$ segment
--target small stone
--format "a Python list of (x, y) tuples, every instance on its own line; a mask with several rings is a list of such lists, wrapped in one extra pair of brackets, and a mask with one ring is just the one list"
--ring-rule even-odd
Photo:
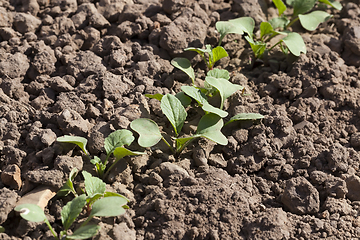
[(157, 185), (162, 182), (163, 182), (163, 180), (160, 175), (154, 172), (151, 172), (149, 176), (149, 184), (153, 185)]
[(292, 212), (298, 214), (310, 214), (319, 212), (320, 204), (319, 193), (315, 187), (307, 180), (303, 177), (298, 177), (288, 180), (287, 180), (285, 189), (283, 194), (281, 198), (282, 203)]
[(39, 206), (43, 209), (47, 206), (49, 201), (52, 197), (56, 195), (56, 192), (52, 190), (52, 188), (48, 186), (43, 185), (36, 188), (22, 197), (21, 198), (16, 204), (16, 205), (27, 204), (35, 204)]
[(7, 220), (8, 216), (8, 215), (13, 209), (16, 205), (16, 203), (19, 197), (17, 193), (4, 187), (0, 189), (0, 224), (1, 224)]
[(180, 175), (184, 177), (189, 177), (189, 175), (187, 171), (181, 167), (173, 163), (168, 162), (165, 162), (161, 163), (159, 167), (160, 167), (160, 175), (164, 178), (166, 178), (172, 175)]
[(69, 174), (73, 168), (77, 168), (80, 172), (82, 170), (83, 166), (83, 161), (81, 156), (75, 156), (73, 157), (67, 156), (63, 155), (65, 156), (57, 156), (54, 163), (54, 168), (59, 170), (65, 173), (65, 174)]
[(134, 229), (130, 229), (125, 222), (121, 222), (123, 223), (117, 224), (112, 228), (113, 234), (115, 240), (136, 240), (136, 232)]
[(218, 153), (216, 154), (212, 154), (210, 155), (208, 160), (209, 164), (219, 168), (226, 168), (227, 166), (227, 162), (224, 158), (222, 154)]
[(22, 13), (16, 13), (14, 17), (14, 26), (17, 31), (23, 34), (27, 32), (35, 32), (40, 25), (41, 24), (41, 20), (30, 14)]
[(208, 161), (206, 157), (205, 152), (202, 148), (196, 148), (193, 152), (193, 158), (195, 163), (198, 167), (202, 166), (206, 166), (208, 165)]
[(57, 137), (55, 133), (50, 129), (44, 129), (40, 131), (39, 136), (40, 140), (45, 147), (49, 147), (51, 145), (55, 142)]
[(347, 196), (351, 201), (360, 201), (360, 191), (359, 193), (360, 185), (360, 179), (358, 176), (354, 175), (350, 176), (345, 179), (347, 188), (348, 191)]
[(330, 197), (328, 197), (324, 203), (324, 208), (328, 210), (330, 214), (339, 213), (337, 214), (344, 215), (348, 215), (351, 213), (352, 209), (351, 205), (347, 203), (347, 200), (345, 199), (338, 199)]
[(353, 226), (356, 227), (360, 227), (360, 216), (356, 217), (353, 221)]
[(69, 134), (71, 133), (77, 136), (86, 136), (90, 128), (90, 123), (86, 120), (83, 119), (80, 114), (75, 111), (71, 109), (64, 109), (59, 115), (57, 119), (58, 123), (64, 134)]
[(63, 183), (64, 174), (62, 171), (54, 169), (50, 170), (49, 170), (37, 169), (39, 170), (28, 171), (24, 176), (25, 179), (31, 182), (41, 184), (52, 186), (57, 187), (55, 188), (60, 188), (62, 187), (64, 182)]
[(4, 184), (11, 187), (11, 188), (19, 190), (21, 188), (22, 184), (21, 175), (21, 171), (19, 167), (15, 164), (11, 164), (13, 165), (8, 165), (3, 171), (1, 174), (1, 179)]
[(353, 133), (351, 136), (350, 141), (351, 146), (353, 146), (355, 148), (360, 148), (360, 132), (355, 132), (357, 133)]

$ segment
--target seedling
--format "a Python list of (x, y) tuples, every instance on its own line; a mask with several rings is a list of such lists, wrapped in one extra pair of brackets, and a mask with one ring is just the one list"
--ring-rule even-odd
[[(207, 113), (212, 113), (217, 115), (223, 118), (228, 116), (227, 112), (223, 110), (225, 100), (238, 90), (241, 90), (243, 95), (245, 90), (244, 87), (230, 82), (230, 75), (228, 71), (224, 69), (219, 69), (215, 68), (207, 72), (204, 83), (204, 87), (198, 87), (194, 85), (195, 76), (194, 71), (189, 60), (185, 58), (176, 58), (172, 60), (172, 64), (176, 67), (184, 72), (192, 79), (193, 85), (191, 86), (182, 86), (180, 90), (184, 91), (179, 93), (175, 96), (183, 103), (185, 102), (184, 107), (188, 106), (189, 102), (185, 97), (188, 96), (195, 100), (200, 107)], [(231, 118), (231, 122), (234, 121), (246, 120), (251, 117), (254, 120), (263, 118), (264, 116), (260, 114), (246, 113), (241, 113)], [(208, 97), (212, 97), (218, 94), (220, 97), (220, 107), (218, 108), (211, 105), (208, 100)], [(151, 95), (147, 94), (146, 96), (148, 97), (157, 99), (161, 101), (163, 95), (159, 94)], [(224, 124), (227, 125), (228, 123)]]
[[(100, 179), (91, 175), (91, 174), (86, 171), (81, 171), (84, 178), (84, 182), (85, 188), (82, 192), (86, 197), (86, 204), (88, 211), (92, 211), (91, 210), (93, 203), (100, 199), (100, 198), (109, 197), (115, 196), (124, 198), (126, 201), (130, 201), (127, 198), (120, 194), (112, 192), (106, 192), (106, 183)], [(75, 189), (73, 183), (74, 179), (78, 173), (78, 169), (74, 168), (69, 174), (69, 178), (62, 188), (58, 191), (57, 196), (67, 196), (70, 192), (76, 197), (78, 197), (78, 194)], [(127, 208), (126, 204), (124, 207)]]
[(177, 97), (170, 94), (161, 97), (161, 109), (173, 127), (175, 137), (173, 137), (175, 144), (174, 148), (163, 136), (157, 124), (153, 120), (142, 118), (134, 120), (130, 125), (131, 128), (139, 134), (138, 142), (141, 147), (151, 147), (157, 144), (162, 139), (175, 155), (178, 156), (190, 142), (199, 137), (204, 137), (222, 145), (226, 145), (228, 142), (227, 138), (221, 133), (221, 129), (223, 126), (223, 121), (221, 117), (213, 113), (206, 113), (200, 120), (195, 135), (184, 137), (178, 137), (181, 131), (187, 116), (187, 113), (181, 101)]
[[(99, 177), (101, 178), (105, 178), (120, 159), (126, 156), (130, 156), (139, 155), (145, 153), (128, 150), (122, 146), (126, 145), (130, 145), (135, 139), (132, 132), (123, 128), (122, 130), (117, 130), (113, 132), (105, 139), (104, 143), (104, 147), (107, 155), (103, 162), (98, 156), (94, 156), (90, 161), (94, 165)], [(90, 158), (91, 158), (86, 148), (87, 143), (87, 139), (82, 137), (65, 135), (66, 136), (58, 137), (57, 140), (58, 142), (73, 143), (80, 147), (83, 152)], [(112, 154), (115, 158), (115, 159), (111, 166), (107, 168), (108, 161)]]
[(54, 230), (41, 207), (34, 204), (22, 204), (15, 207), (15, 211), (19, 212), (22, 218), (28, 221), (35, 222), (45, 222), (56, 240), (75, 239), (87, 239), (95, 236), (100, 228), (100, 226), (94, 225), (88, 225), (89, 221), (95, 216), (102, 217), (112, 217), (124, 214), (125, 212), (124, 206), (128, 203), (127, 199), (122, 197), (114, 196), (102, 198), (93, 203), (91, 211), (89, 215), (79, 228), (78, 228), (70, 235), (68, 235), (68, 231), (73, 223), (81, 213), (87, 202), (87, 196), (84, 194), (76, 197), (64, 206), (61, 212), (61, 218), (63, 229), (59, 234)]
[[(333, 16), (323, 11), (314, 11), (309, 13), (318, 1), (340, 10), (342, 7), (340, 3), (333, 0), (286, 0), (286, 3), (293, 8), (293, 14), (287, 18), (284, 13), (287, 8), (282, 0), (273, 0), (274, 3), (279, 12), (279, 16), (268, 21), (260, 23), (260, 37), (256, 38), (253, 33), (255, 22), (251, 17), (243, 17), (227, 21), (218, 21), (216, 24), (216, 28), (220, 35), (219, 45), (227, 33), (246, 34), (245, 39), (248, 41), (256, 58), (262, 58), (265, 53), (270, 51), (277, 46), (279, 46), (282, 52), (286, 54), (290, 51), (293, 55), (298, 56), (302, 53), (306, 53), (306, 47), (302, 38), (298, 33), (289, 31), (289, 29), (295, 22), (300, 21), (300, 23), (306, 30), (311, 31), (315, 30), (319, 24), (328, 20)], [(268, 47), (269, 41), (278, 35), (282, 35), (285, 36), (272, 46)]]

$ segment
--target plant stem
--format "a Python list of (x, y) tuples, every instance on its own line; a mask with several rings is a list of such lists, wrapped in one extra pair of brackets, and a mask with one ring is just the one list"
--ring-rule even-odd
[(110, 156), (112, 152), (108, 153), (110, 154), (107, 154), (105, 161), (104, 160), (103, 164), (106, 165)]
[(90, 215), (85, 221), (85, 222), (82, 223), (80, 227), (82, 227), (86, 225), (86, 224), (94, 217)]
[(180, 154), (185, 148), (187, 146), (197, 137), (195, 137), (193, 138), (188, 141), (183, 145), (182, 146), (177, 152), (176, 155), (177, 158)]
[(176, 153), (172, 146), (168, 143), (164, 137), (162, 137), (162, 139), (169, 148), (170, 148), (174, 155), (176, 154)]
[(269, 48), (268, 52), (270, 52), (273, 48), (281, 43), (281, 41), (278, 42), (270, 48)]
[(226, 36), (224, 35), (220, 35), (218, 46), (220, 46), (224, 37)]
[(99, 177), (103, 179), (104, 171), (103, 169), (102, 171), (102, 166), (106, 166), (107, 163), (110, 156), (112, 152), (112, 151), (108, 154), (107, 155), (105, 160), (102, 164), (100, 161), (99, 166), (100, 167), (97, 167)]
[(59, 239), (56, 232), (54, 230), (48, 220), (49, 219), (45, 219), (44, 222), (45, 222), (52, 233), (56, 240), (60, 240)]
[(293, 25), (299, 18), (300, 17), (297, 17), (291, 21), (285, 28), (286, 29)]
[(279, 34), (277, 33), (273, 33), (272, 35), (267, 38), (264, 42), (268, 42), (273, 38)]
[(111, 165), (106, 171), (105, 174), (104, 174), (102, 179), (105, 179), (108, 175), (109, 174), (111, 169), (115, 166), (120, 159), (118, 159), (114, 161)]

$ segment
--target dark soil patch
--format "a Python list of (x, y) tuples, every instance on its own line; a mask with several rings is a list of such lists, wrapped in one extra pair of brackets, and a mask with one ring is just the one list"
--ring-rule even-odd
[[(360, 179), (359, 175), (360, 153), (360, 9), (358, 1), (344, 2), (342, 12), (330, 10), (335, 16), (312, 33), (302, 33), (309, 52), (295, 61), (275, 53), (262, 65), (252, 68), (248, 65), (249, 49), (240, 35), (228, 35), (222, 43), (231, 57), (222, 60), (218, 66), (232, 72), (231, 81), (245, 87), (250, 96), (244, 97), (239, 93), (234, 94), (226, 106), (231, 116), (243, 112), (262, 113), (266, 118), (259, 122), (228, 125), (223, 131), (228, 137), (229, 143), (226, 147), (216, 146), (203, 140), (194, 143), (178, 160), (154, 147), (146, 156), (127, 158), (106, 179), (109, 189), (125, 195), (131, 200), (130, 208), (123, 217), (103, 219), (101, 232), (93, 239), (360, 239)], [(204, 75), (204, 67), (199, 57), (184, 54), (183, 49), (190, 46), (201, 47), (206, 43), (215, 44), (218, 36), (215, 32), (215, 21), (239, 17), (241, 13), (249, 14), (258, 21), (267, 18), (255, 1), (189, 0), (56, 0), (52, 1), (34, 0), (1, 0), (0, 5), (0, 164), (1, 171), (0, 193), (0, 223), (7, 231), (0, 234), (0, 239), (51, 239), (51, 234), (44, 223), (34, 224), (23, 220), (11, 210), (26, 193), (45, 185), (49, 192), (58, 190), (66, 180), (71, 169), (75, 167), (93, 172), (93, 167), (77, 148), (56, 143), (56, 138), (65, 134), (72, 134), (88, 138), (90, 154), (99, 154), (105, 137), (114, 130), (128, 128), (131, 121), (140, 117), (156, 118), (168, 127), (157, 101), (145, 98), (144, 94), (177, 92), (181, 85), (188, 84), (189, 79), (170, 65), (171, 58), (186, 55), (196, 65), (199, 77)], [(61, 224), (59, 211), (69, 198), (53, 197), (45, 208), (51, 224), (59, 231)], [(269, 15), (276, 10), (270, 4)]]

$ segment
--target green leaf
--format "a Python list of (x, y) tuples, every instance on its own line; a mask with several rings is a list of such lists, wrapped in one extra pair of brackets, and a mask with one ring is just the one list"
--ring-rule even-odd
[(116, 159), (116, 161), (117, 161), (126, 156), (131, 156), (142, 155), (146, 153), (141, 152), (131, 151), (123, 147), (119, 147), (115, 149), (113, 155), (114, 153), (114, 155)]
[(284, 16), (282, 16), (280, 17), (272, 18), (272, 19), (268, 21), (271, 24), (274, 30), (275, 29), (279, 28), (281, 29), (285, 29), (287, 25), (288, 24), (290, 23), (289, 19)]
[(249, 43), (252, 49), (255, 56), (255, 58), (261, 58), (263, 54), (266, 49), (266, 43), (265, 43), (261, 41), (256, 41), (256, 42), (251, 38), (247, 36), (245, 38)]
[(96, 156), (94, 156), (94, 158), (90, 160), (91, 163), (95, 165), (96, 170), (98, 174), (102, 175), (102, 174), (106, 168), (106, 164), (102, 162), (100, 158)]
[(94, 156), (94, 158), (90, 160), (91, 163), (95, 165), (98, 164), (102, 163), (101, 159), (97, 156)]
[(220, 43), (223, 38), (224, 38), (226, 34), (233, 33), (240, 34), (241, 36), (244, 32), (241, 27), (233, 23), (231, 23), (228, 21), (217, 21), (216, 24), (216, 29), (220, 34)]
[(227, 70), (223, 69), (222, 69), (214, 68), (216, 69), (211, 69), (213, 70), (208, 71), (207, 76), (210, 76), (216, 78), (223, 78), (229, 80), (230, 78), (229, 72)]
[(313, 31), (317, 28), (319, 24), (326, 21), (330, 18), (332, 17), (332, 15), (327, 13), (328, 12), (320, 11), (315, 11), (308, 14), (303, 14), (305, 15), (299, 14), (298, 16), (301, 24), (305, 29), (309, 31)]
[(112, 192), (105, 192), (104, 197), (109, 197), (113, 196), (120, 197), (124, 198), (127, 202), (130, 202), (130, 200), (124, 196), (118, 193)]
[(337, 0), (320, 0), (318, 1), (326, 4), (338, 10), (341, 10), (342, 8), (342, 7), (341, 3), (336, 1)]
[(301, 52), (302, 53), (306, 54), (306, 46), (301, 36), (297, 33), (291, 32), (284, 38), (280, 41), (283, 41), (286, 45), (292, 54), (296, 56), (300, 56)]
[(32, 222), (41, 222), (46, 220), (46, 217), (42, 208), (37, 205), (33, 204), (23, 204), (16, 206), (14, 209), (15, 211), (20, 212), (20, 216), (26, 220)]
[(78, 174), (78, 170), (77, 168), (73, 168), (70, 173), (67, 181), (63, 186), (57, 193), (58, 196), (66, 196), (71, 192), (73, 192), (76, 196), (76, 192), (73, 185), (73, 182), (72, 182), (77, 175)]
[(235, 84), (232, 83), (225, 79), (220, 78), (216, 78), (207, 76), (205, 79), (205, 81), (218, 90), (220, 94), (221, 98), (221, 104), (220, 109), (222, 109), (224, 104), (225, 100), (238, 90), (242, 90), (243, 88), (242, 86)]
[(146, 97), (159, 100), (160, 102), (161, 100), (163, 96), (163, 95), (158, 93), (156, 94), (145, 94)]
[(273, 30), (274, 30), (272, 26), (269, 22), (262, 22), (260, 25), (260, 37), (262, 40), (263, 36), (264, 36), (268, 34), (272, 34)]
[(97, 193), (91, 196), (92, 197), (87, 197), (86, 202), (89, 207), (91, 207), (92, 204), (99, 199), (103, 197), (103, 194), (99, 193)]
[(145, 147), (151, 147), (158, 143), (162, 138), (158, 125), (152, 120), (143, 118), (139, 118), (141, 119), (135, 119), (135, 120), (131, 122), (130, 127), (139, 134), (138, 143), (140, 146)]
[(295, 1), (296, 0), (286, 0), (286, 4), (290, 5), (288, 6), (293, 6), (293, 5)]
[(299, 14), (303, 14), (306, 13), (311, 10), (314, 6), (317, 0), (294, 0), (293, 5), (293, 17), (295, 17), (299, 15)]
[(203, 56), (206, 53), (210, 53), (211, 51), (211, 46), (209, 45), (207, 45), (206, 49), (196, 48), (193, 47), (185, 48), (184, 51), (194, 51)]
[(226, 111), (225, 111), (215, 107), (211, 105), (207, 102), (203, 104), (202, 109), (207, 113), (213, 113), (223, 118), (229, 115), (228, 114)]
[(99, 194), (103, 195), (104, 193), (106, 188), (106, 184), (100, 179), (96, 177), (94, 177), (89, 173), (83, 169), (82, 174), (84, 178), (85, 190), (89, 198), (91, 198), (93, 197), (97, 194)]
[(209, 60), (210, 64), (210, 68), (212, 68), (217, 61), (223, 58), (228, 56), (228, 54), (224, 48), (220, 46), (218, 46), (213, 49), (212, 48), (211, 54)]
[(201, 92), (201, 90), (193, 86), (182, 86), (181, 89), (184, 93), (192, 98), (198, 102), (201, 107), (206, 101), (207, 103), (207, 98), (204, 93)]
[(104, 147), (106, 151), (107, 154), (111, 154), (114, 150), (115, 148), (120, 147), (124, 145), (128, 145), (129, 146), (134, 140), (135, 139), (132, 132), (128, 130), (124, 129), (120, 129), (122, 130), (117, 130), (108, 135), (104, 142)]
[(187, 115), (186, 111), (182, 104), (180, 100), (174, 96), (170, 94), (167, 94), (162, 98), (161, 103), (161, 107), (162, 111), (168, 119), (172, 125), (174, 129), (175, 134), (177, 137), (182, 128)]
[(87, 139), (82, 137), (77, 136), (73, 136), (65, 135), (64, 136), (58, 137), (57, 140), (58, 142), (71, 143), (75, 144), (81, 148), (84, 153), (88, 155), (88, 153), (86, 149)]
[(98, 231), (102, 227), (95, 225), (84, 225), (86, 226), (82, 226), (75, 230), (73, 234), (69, 236), (67, 234), (66, 239), (88, 239), (96, 235)]
[(283, 14), (282, 13), (286, 10), (286, 6), (283, 2), (282, 0), (273, 0), (273, 2), (278, 10), (279, 12), (279, 16)]
[(232, 117), (225, 125), (229, 124), (230, 123), (235, 121), (248, 120), (255, 120), (264, 118), (264, 116), (260, 114), (256, 113), (241, 113), (239, 114), (238, 114)]
[(239, 18), (226, 21), (220, 21), (216, 22), (216, 29), (220, 34), (219, 46), (226, 34), (233, 33), (242, 35), (245, 31), (248, 35), (252, 37), (252, 35), (255, 25), (255, 21), (250, 17), (241, 17)]
[(222, 117), (226, 117), (228, 114), (227, 112), (215, 107), (214, 107), (208, 103), (207, 99), (204, 93), (201, 92), (201, 90), (196, 88), (192, 86), (182, 86), (181, 88), (185, 93), (186, 94), (192, 98), (195, 99), (205, 112), (209, 112), (214, 113)]
[(90, 214), (90, 216), (109, 217), (121, 215), (125, 213), (124, 207), (123, 209), (122, 206), (127, 204), (128, 201), (122, 197), (111, 196), (113, 197), (108, 197), (100, 199), (93, 204), (92, 206), (92, 210)]
[(246, 33), (251, 37), (252, 37), (254, 28), (255, 26), (255, 22), (253, 18), (249, 17), (240, 17), (240, 18), (229, 20), (230, 23), (237, 25)]
[(175, 67), (183, 71), (184, 72), (191, 78), (194, 83), (195, 80), (195, 75), (194, 70), (191, 66), (191, 62), (188, 59), (184, 58), (174, 58), (173, 60), (172, 58), (171, 64)]
[(186, 93), (183, 92), (179, 92), (174, 96), (179, 99), (182, 104), (185, 108), (190, 105), (192, 100), (191, 99), (191, 98), (184, 94)]
[(84, 194), (75, 198), (71, 201), (66, 204), (63, 208), (61, 212), (61, 218), (63, 226), (66, 232), (70, 227), (71, 225), (79, 215), (86, 204), (86, 195)]
[(221, 145), (227, 145), (228, 141), (226, 137), (221, 133), (221, 129), (223, 126), (223, 121), (221, 117), (215, 114), (211, 113), (205, 115), (200, 119), (197, 130), (197, 135), (203, 137), (204, 137), (217, 143)]

